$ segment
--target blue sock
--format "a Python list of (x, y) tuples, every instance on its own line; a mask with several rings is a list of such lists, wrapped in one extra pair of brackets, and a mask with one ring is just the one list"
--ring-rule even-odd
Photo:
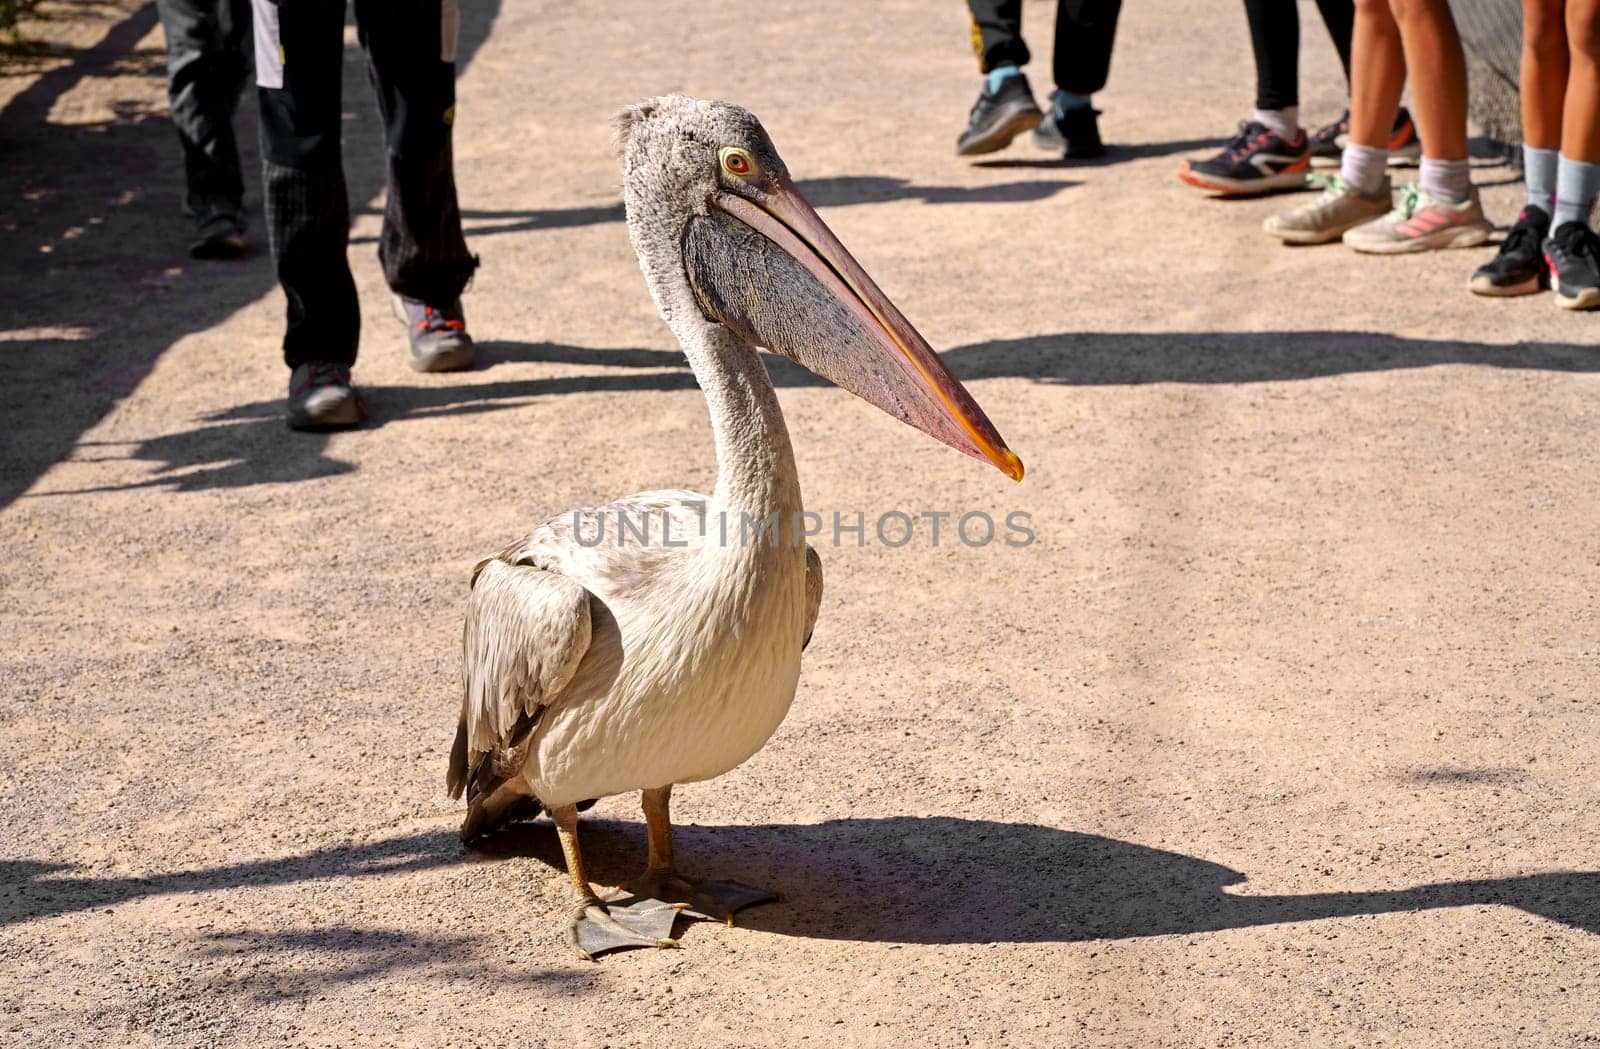
[(1543, 149), (1523, 145), (1524, 166), (1528, 204), (1543, 209), (1547, 215), (1553, 213), (1557, 184), (1559, 151), (1554, 149)]
[(1092, 102), (1092, 95), (1076, 95), (1058, 89), (1052, 93), (1053, 107), (1056, 116), (1060, 117), (1070, 110), (1090, 107)]
[(1021, 75), (1021, 68), (1013, 63), (994, 68), (986, 74), (986, 92), (991, 95), (995, 94), (1006, 80), (1012, 77)]
[(1559, 161), (1556, 188), (1556, 200), (1551, 229), (1559, 228), (1563, 223), (1572, 222), (1588, 224), (1591, 210), (1600, 191), (1600, 164), (1577, 161), (1562, 155)]

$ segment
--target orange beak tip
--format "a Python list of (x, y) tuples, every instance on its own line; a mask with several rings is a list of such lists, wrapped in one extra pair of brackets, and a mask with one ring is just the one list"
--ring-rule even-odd
[(996, 465), (1014, 481), (1020, 483), (1024, 476), (1024, 465), (1018, 456), (1007, 448), (1002, 448)]

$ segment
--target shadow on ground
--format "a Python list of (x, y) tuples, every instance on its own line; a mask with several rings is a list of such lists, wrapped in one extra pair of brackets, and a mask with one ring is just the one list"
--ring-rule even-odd
[[(1198, 933), (1333, 918), (1491, 905), (1510, 906), (1587, 932), (1600, 934), (1600, 872), (1564, 872), (1430, 884), (1397, 889), (1257, 896), (1241, 890), (1246, 875), (1207, 860), (1119, 840), (1041, 826), (942, 817), (835, 820), (811, 825), (679, 827), (676, 844), (686, 871), (780, 890), (784, 901), (742, 913), (740, 925), (777, 934), (828, 939), (919, 943), (1066, 942)], [(300, 856), (118, 879), (82, 878), (60, 864), (31, 861), (0, 862), (0, 925), (116, 905), (147, 897), (179, 893), (227, 891), (424, 870), (475, 861), (449, 832), (431, 832), (364, 845), (327, 849)], [(598, 884), (612, 884), (634, 873), (644, 856), (644, 831), (639, 824), (597, 820), (584, 823), (585, 857)], [(516, 825), (490, 840), (484, 862), (525, 855), (559, 869), (560, 851), (551, 825), (541, 821)], [(1363, 865), (1364, 878), (1380, 873)]]
[[(902, 178), (882, 176), (844, 176), (797, 181), (798, 186), (805, 198), (818, 208), (912, 200), (928, 204), (1025, 203), (1042, 200), (1081, 183), (1066, 179), (1022, 181), (984, 186), (921, 186)], [(562, 208), (488, 211), (464, 208), (462, 212), (466, 235), (470, 239), (493, 235), (585, 226), (623, 221), (625, 215), (621, 202), (609, 205)], [(352, 243), (376, 243), (376, 236), (352, 237)], [(382, 210), (370, 206), (359, 210), (365, 215), (382, 215)]]
[[(108, 121), (66, 124), (52, 122), (51, 113), (62, 96), (99, 78), (161, 75), (165, 59), (159, 46), (140, 46), (157, 24), (156, 6), (150, 2), (109, 27), (102, 40), (69, 63), (40, 76), (0, 111), (0, 300), (10, 308), (0, 326), (0, 353), (8, 377), (0, 393), (0, 507), (6, 506), (53, 464), (69, 456), (80, 438), (141, 382), (165, 351), (186, 335), (209, 328), (268, 293), (275, 285), (260, 214), (253, 96), (247, 90), (239, 108), (239, 131), (256, 256), (239, 264), (195, 263), (185, 256), (191, 226), (181, 212), (183, 192), (180, 149), (165, 108), (120, 105)], [(382, 190), (385, 150), (363, 59), (356, 53), (345, 62), (345, 161), (352, 203), (367, 202)], [(464, 70), (492, 28), (501, 0), (463, 5), (458, 68)], [(269, 480), (294, 469), (261, 463)]]
[[(1340, 374), (1453, 365), (1576, 373), (1600, 372), (1600, 349), (1575, 344), (1529, 343), (1502, 345), (1400, 338), (1369, 332), (1225, 332), (1105, 333), (1083, 332), (990, 341), (955, 347), (943, 357), (963, 381), (1013, 377), (1066, 386), (1114, 386), (1156, 383), (1227, 384), (1315, 379)], [(364, 388), (372, 414), (370, 428), (423, 418), (508, 410), (542, 398), (577, 393), (639, 393), (691, 389), (695, 382), (680, 351), (639, 348), (593, 348), (551, 343), (488, 342), (481, 344), (481, 369), (514, 362), (588, 365), (612, 370), (575, 376)], [(197, 426), (127, 445), (97, 446), (85, 441), (86, 458), (124, 457), (154, 463), (150, 477), (121, 488), (168, 487), (180, 491), (286, 483), (344, 473), (355, 467), (327, 456), (328, 437), (308, 434), (284, 441), (279, 400), (273, 399), (245, 405), (202, 420)], [(769, 369), (778, 387), (816, 387), (826, 383), (784, 358), (767, 355)], [(43, 498), (100, 489), (38, 493)]]

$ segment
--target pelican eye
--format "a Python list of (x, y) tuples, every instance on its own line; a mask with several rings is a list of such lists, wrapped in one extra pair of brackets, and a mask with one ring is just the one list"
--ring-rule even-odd
[(753, 159), (747, 151), (737, 147), (723, 147), (720, 153), (721, 165), (727, 173), (736, 177), (742, 178), (750, 174), (754, 169), (755, 165)]

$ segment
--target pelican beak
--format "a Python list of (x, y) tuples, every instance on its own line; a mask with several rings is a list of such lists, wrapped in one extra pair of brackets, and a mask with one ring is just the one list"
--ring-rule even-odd
[(731, 231), (692, 227), (685, 233), (686, 263), (703, 307), (746, 340), (782, 354), (951, 447), (992, 464), (1015, 481), (1023, 479), (1023, 463), (1008, 448), (977, 402), (842, 244), (787, 177), (767, 180), (757, 200), (726, 192), (714, 193), (708, 228), (717, 226), (717, 210), (759, 234), (782, 254), (756, 249), (757, 259), (740, 262), (707, 257), (711, 253), (749, 252), (750, 238)]

